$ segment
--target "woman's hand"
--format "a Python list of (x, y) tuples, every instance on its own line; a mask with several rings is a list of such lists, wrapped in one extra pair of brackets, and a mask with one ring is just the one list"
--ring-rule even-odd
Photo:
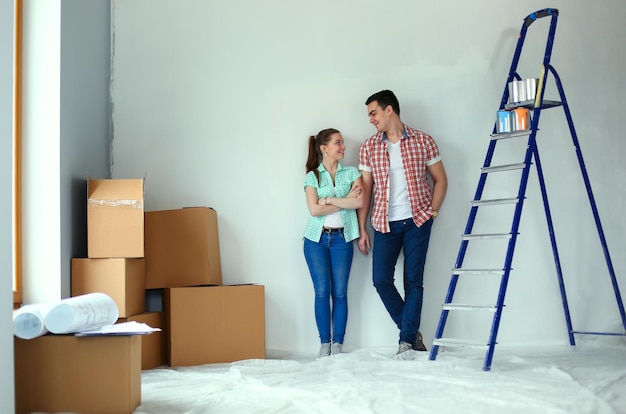
[(347, 195), (346, 197), (358, 197), (362, 194), (363, 190), (361, 186), (357, 184), (355, 184)]

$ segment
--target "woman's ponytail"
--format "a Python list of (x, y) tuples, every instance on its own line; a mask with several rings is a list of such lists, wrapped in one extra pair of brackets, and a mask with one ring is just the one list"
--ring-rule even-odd
[(309, 136), (309, 145), (308, 156), (306, 164), (306, 173), (313, 171), (319, 183), (319, 173), (318, 168), (322, 160), (321, 145), (327, 145), (333, 134), (339, 133), (339, 131), (333, 128), (329, 128), (321, 131), (315, 136)]

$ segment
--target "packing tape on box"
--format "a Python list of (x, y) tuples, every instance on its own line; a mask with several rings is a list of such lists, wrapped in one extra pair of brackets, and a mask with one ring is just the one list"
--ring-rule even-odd
[(107, 207), (126, 206), (131, 206), (129, 207), (134, 208), (143, 209), (143, 200), (121, 200), (117, 199), (111, 200), (100, 200), (88, 199), (88, 207), (107, 206)]

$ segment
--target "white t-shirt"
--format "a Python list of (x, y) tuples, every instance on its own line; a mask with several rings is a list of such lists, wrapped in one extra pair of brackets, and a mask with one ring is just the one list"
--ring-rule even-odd
[(390, 163), (389, 176), (389, 183), (390, 187), (389, 196), (388, 220), (391, 221), (403, 220), (412, 217), (412, 212), (409, 200), (405, 174), (402, 162), (402, 157), (400, 147), (400, 140), (395, 143), (387, 142), (387, 149), (389, 156)]
[[(324, 227), (331, 228), (343, 228), (344, 226), (343, 218), (341, 215), (340, 210), (326, 216), (324, 224)], [(336, 196), (336, 187), (333, 192)]]

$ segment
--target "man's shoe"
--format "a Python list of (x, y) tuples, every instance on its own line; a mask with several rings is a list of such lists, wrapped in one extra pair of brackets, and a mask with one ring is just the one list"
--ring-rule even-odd
[(400, 354), (412, 349), (413, 349), (413, 345), (411, 343), (405, 342), (401, 342), (400, 341), (398, 350), (396, 354)]
[(318, 353), (318, 358), (323, 357), (329, 356), (331, 351), (331, 344), (329, 343), (322, 343), (320, 349)]
[(416, 338), (412, 346), (412, 349), (416, 351), (427, 351), (427, 349), (424, 344), (423, 341), (422, 335), (418, 330)]

